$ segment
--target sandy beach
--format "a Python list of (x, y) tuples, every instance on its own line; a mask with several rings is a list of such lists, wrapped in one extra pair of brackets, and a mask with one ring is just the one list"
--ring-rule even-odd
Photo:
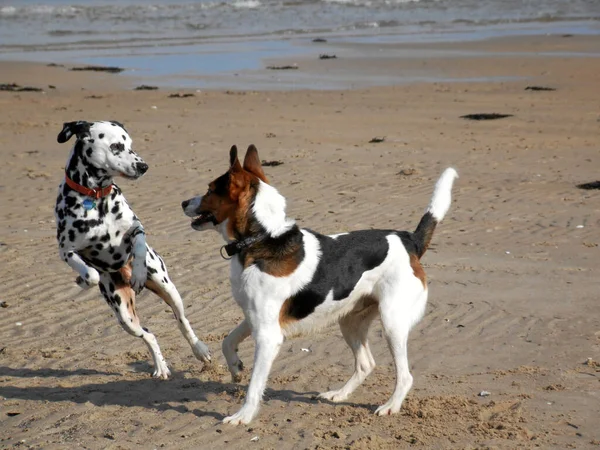
[[(174, 90), (133, 91), (143, 80), (114, 74), (78, 72), (37, 63), (0, 61), (0, 82), (43, 88), (43, 92), (0, 92), (0, 337), (0, 448), (68, 449), (221, 449), (246, 447), (263, 449), (532, 448), (594, 448), (600, 445), (600, 318), (598, 314), (600, 221), (599, 191), (579, 189), (576, 185), (599, 181), (600, 65), (598, 36), (537, 35), (458, 43), (381, 46), (393, 52), (372, 58), (362, 57), (360, 45), (329, 48), (339, 57), (334, 60), (275, 59), (264, 64), (299, 64), (295, 75), (320, 80), (348, 75), (353, 89)], [(381, 418), (372, 413), (391, 395), (395, 370), (378, 320), (372, 328), (369, 339), (378, 366), (347, 403), (337, 404), (315, 399), (316, 394), (342, 385), (353, 371), (353, 357), (336, 326), (315, 336), (286, 341), (274, 365), (260, 414), (250, 426), (228, 427), (220, 421), (240, 407), (249, 378), (233, 384), (220, 349), (222, 339), (243, 317), (231, 297), (227, 263), (218, 255), (222, 239), (215, 233), (196, 233), (181, 210), (180, 201), (204, 192), (208, 182), (227, 169), (229, 146), (256, 145), (263, 160), (283, 162), (265, 170), (272, 183), (288, 200), (288, 214), (302, 226), (327, 233), (373, 228), (414, 229), (429, 200), (437, 176), (450, 165), (459, 171), (451, 208), (422, 261), (429, 278), (428, 311), (409, 339), (409, 359), (415, 382), (399, 415)], [(166, 304), (145, 290), (136, 301), (142, 323), (154, 331), (174, 375), (168, 381), (154, 380), (145, 344), (123, 332), (97, 290), (81, 291), (74, 283), (76, 274), (58, 258), (53, 210), (70, 145), (55, 142), (64, 121), (116, 119), (124, 124), (151, 170), (139, 180), (118, 182), (144, 225), (148, 241), (164, 258), (183, 298), (191, 325), (213, 351), (213, 363), (205, 366), (193, 357)], [(398, 79), (389, 86), (363, 87), (358, 81), (379, 75)], [(496, 112), (510, 117), (488, 121), (464, 120), (461, 115)], [(254, 348), (250, 339), (239, 347), (249, 374)], [(264, 72), (264, 81), (288, 74)], [(546, 91), (525, 90), (529, 85), (556, 89)]]

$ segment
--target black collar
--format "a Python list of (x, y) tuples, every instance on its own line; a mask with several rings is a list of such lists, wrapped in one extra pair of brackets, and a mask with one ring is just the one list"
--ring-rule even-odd
[[(269, 236), (268, 233), (262, 233), (255, 236), (251, 236), (243, 239), (234, 241), (221, 247), (220, 252), (223, 259), (229, 260), (235, 255), (250, 247), (254, 244), (258, 242), (262, 241)], [(224, 256), (223, 251), (224, 249), (228, 257)]]

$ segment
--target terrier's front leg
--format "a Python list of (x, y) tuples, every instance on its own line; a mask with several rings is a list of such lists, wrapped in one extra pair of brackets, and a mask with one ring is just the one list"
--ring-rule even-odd
[(233, 382), (240, 382), (242, 378), (242, 372), (244, 368), (242, 361), (240, 360), (237, 352), (239, 343), (241, 342), (249, 336), (251, 332), (250, 327), (246, 319), (244, 320), (224, 338), (222, 345), (222, 350), (232, 377)]
[(280, 328), (276, 325), (271, 325), (268, 329), (258, 330), (256, 334), (256, 346), (253, 370), (244, 405), (237, 413), (224, 419), (222, 423), (228, 423), (234, 425), (243, 424), (247, 424), (257, 415), (268, 377), (273, 362), (283, 341), (283, 336)]

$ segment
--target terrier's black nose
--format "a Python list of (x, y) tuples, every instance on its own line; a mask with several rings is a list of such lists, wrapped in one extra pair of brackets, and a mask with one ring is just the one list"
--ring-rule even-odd
[(149, 167), (148, 164), (147, 164), (143, 162), (138, 162), (135, 167), (136, 167), (137, 172), (141, 175), (142, 175), (147, 171)]
[(184, 200), (181, 204), (182, 208), (184, 209), (188, 206), (189, 202), (189, 200)]

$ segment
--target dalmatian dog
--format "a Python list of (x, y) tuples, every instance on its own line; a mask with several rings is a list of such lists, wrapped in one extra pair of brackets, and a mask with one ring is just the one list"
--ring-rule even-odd
[(84, 290), (97, 285), (124, 330), (134, 336), (142, 338), (151, 352), (155, 368), (153, 377), (168, 379), (170, 372), (154, 335), (141, 324), (135, 308), (135, 298), (145, 286), (160, 297), (172, 308), (181, 332), (190, 345), (196, 358), (204, 362), (209, 362), (211, 358), (208, 346), (198, 339), (185, 316), (183, 302), (175, 286), (170, 279), (164, 261), (146, 242), (144, 229), (141, 222), (129, 206), (121, 190), (113, 181), (116, 176), (132, 180), (139, 179), (148, 169), (148, 165), (132, 149), (132, 140), (122, 124), (114, 121), (103, 121), (95, 122), (78, 121), (65, 123), (57, 138), (58, 143), (65, 143), (74, 135), (76, 140), (69, 157), (65, 171), (65, 178), (59, 187), (55, 211), (59, 252), (61, 259), (77, 272), (76, 283)]

